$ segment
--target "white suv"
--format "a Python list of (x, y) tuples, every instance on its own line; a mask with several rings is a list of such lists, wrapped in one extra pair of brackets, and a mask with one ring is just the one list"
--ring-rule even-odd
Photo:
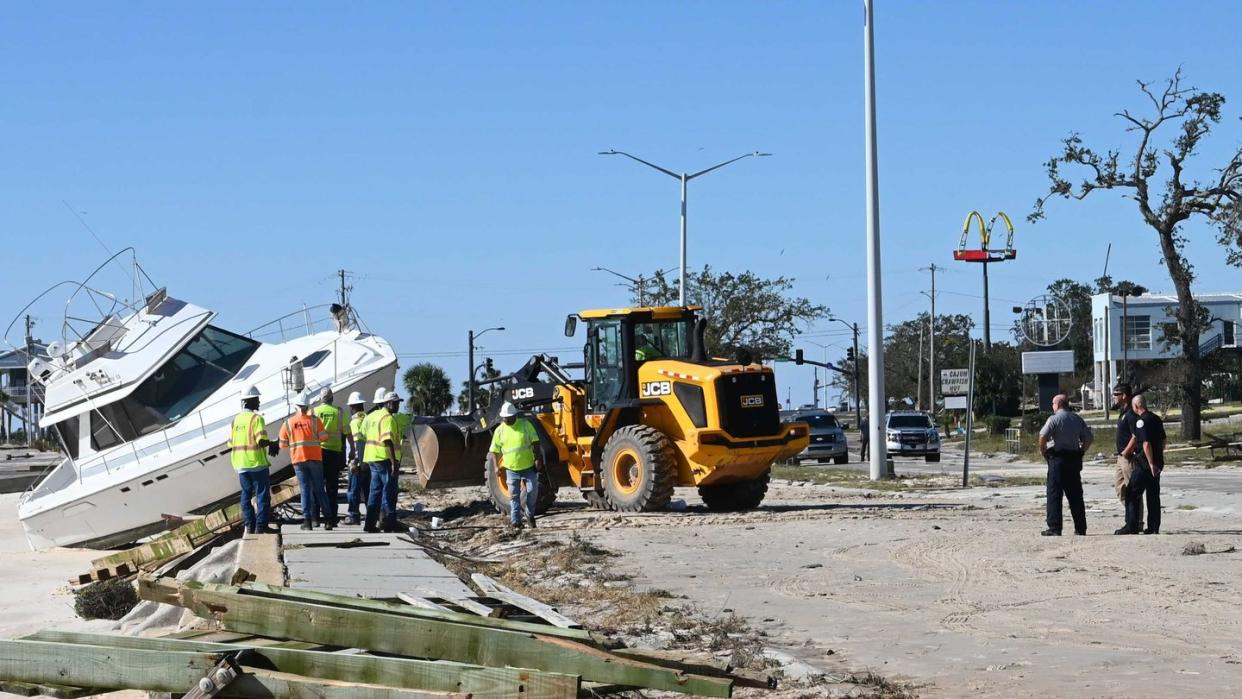
[(940, 462), (940, 437), (932, 419), (928, 414), (916, 411), (897, 411), (888, 414), (886, 421), (886, 449), (892, 455), (924, 456), (927, 462)]

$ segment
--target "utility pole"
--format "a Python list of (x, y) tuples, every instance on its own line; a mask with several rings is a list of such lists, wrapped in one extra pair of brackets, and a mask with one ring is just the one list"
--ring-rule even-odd
[(819, 371), (817, 367), (814, 370), (813, 401), (813, 407), (817, 409), (819, 408), (819, 386), (820, 388)]
[(857, 323), (852, 323), (853, 337), (854, 360), (853, 371), (853, 398), (855, 406), (856, 420), (855, 424), (861, 429), (861, 413), (859, 379), (859, 331)]
[(475, 335), (473, 330), (468, 330), (468, 362), (467, 401), (467, 416), (473, 416), (475, 409), (475, 387), (474, 364)]
[(923, 363), (923, 349), (924, 329), (922, 324), (919, 325), (919, 348), (917, 368), (917, 384), (915, 402), (915, 410), (922, 410)]
[[(26, 393), (23, 405), (23, 415), (25, 439), (28, 448), (32, 443), (34, 408), (32, 401), (34, 396), (33, 383), (29, 370), (27, 368), (26, 384), (24, 389)], [(28, 364), (33, 358), (33, 338), (32, 334), (33, 322), (31, 317), (28, 313), (25, 317), (25, 336), (26, 360)]]
[(872, 447), (870, 458), (870, 477), (874, 482), (887, 477), (887, 455), (885, 437), (885, 409), (884, 364), (879, 211), (878, 188), (878, 152), (876, 132), (873, 15), (874, 0), (864, 0), (864, 76), (865, 142), (868, 286), (869, 380), (870, 443)]
[(934, 415), (936, 410), (935, 397), (936, 393), (935, 354), (935, 324), (936, 320), (935, 303), (936, 297), (935, 276), (937, 271), (944, 268), (938, 266), (933, 263), (929, 266), (921, 269), (920, 271), (929, 271), (931, 276), (931, 290), (929, 296), (931, 304), (930, 314), (929, 365), (929, 381), (928, 400), (929, 411)]

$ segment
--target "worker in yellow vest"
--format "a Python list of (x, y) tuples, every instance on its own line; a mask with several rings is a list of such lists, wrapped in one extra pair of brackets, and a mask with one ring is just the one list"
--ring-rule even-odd
[(371, 413), (364, 424), (366, 444), (364, 451), (364, 460), (370, 470), (370, 486), (364, 532), (378, 532), (379, 516), (383, 513), (383, 531), (397, 532), (396, 505), (398, 489), (399, 464), (401, 445), (401, 436), (398, 430), (395, 415), (399, 410), (401, 399), (395, 391), (385, 395), (385, 400), (382, 408)]
[(499, 467), (503, 469), (511, 501), (510, 522), (512, 527), (521, 529), (522, 485), (526, 486), (527, 521), (532, 529), (535, 525), (535, 513), (538, 491), (538, 474), (542, 467), (542, 455), (538, 447), (539, 437), (532, 423), (528, 419), (518, 417), (518, 411), (512, 403), (506, 401), (502, 406), (499, 414), (502, 420), (493, 433), (490, 449)]
[(344, 411), (334, 405), (334, 395), (330, 386), (321, 391), (321, 405), (315, 406), (313, 413), (323, 424), (325, 437), (322, 443), (324, 481), (329, 511), (324, 515), (326, 523), (337, 525), (340, 478), (345, 468), (345, 457), (347, 445), (352, 441)]
[(319, 521), (325, 522), (325, 530), (334, 529), (334, 524), (326, 517), (329, 509), (323, 477), (323, 455), (322, 444), (324, 437), (323, 423), (311, 412), (309, 392), (304, 390), (295, 399), (297, 413), (289, 418), (280, 429), (280, 447), (289, 450), (291, 462), (300, 485), (303, 522), (301, 529), (310, 530), (318, 526)]
[(270, 492), (270, 467), (269, 456), (276, 456), (279, 447), (268, 439), (265, 420), (260, 412), (260, 394), (256, 386), (251, 386), (242, 393), (242, 410), (233, 420), (228, 446), (231, 451), (231, 463), (239, 478), (241, 494), (241, 505), (244, 525), (246, 534), (262, 533), (273, 534), (276, 530), (268, 526), (271, 515)]
[(351, 436), (351, 451), (349, 459), (349, 476), (347, 498), (347, 507), (348, 515), (346, 523), (350, 525), (361, 525), (361, 503), (369, 493), (369, 469), (364, 466), (362, 461), (365, 438), (364, 422), (367, 416), (365, 402), (361, 393), (355, 390), (348, 399), (348, 404), (351, 414), (349, 429)]

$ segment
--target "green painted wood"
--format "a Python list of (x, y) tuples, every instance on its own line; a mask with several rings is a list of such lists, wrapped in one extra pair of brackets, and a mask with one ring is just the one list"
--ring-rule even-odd
[(440, 611), (415, 607), (411, 605), (291, 588), (274, 586), (248, 581), (240, 586), (242, 594), (252, 594), (295, 601), (308, 601), (327, 605), (463, 624), (539, 634), (571, 639), (594, 645), (599, 645), (586, 630), (579, 629), (566, 629), (545, 625), (480, 616), (449, 611)]
[[(494, 668), (441, 662), (300, 650), (281, 646), (253, 646), (257, 653), (270, 661), (278, 671), (314, 678), (400, 687), (468, 693), (475, 699), (509, 699), (521, 695), (530, 699), (572, 699), (577, 696), (580, 684), (577, 676), (509, 668)], [(222, 643), (162, 638), (146, 638), (44, 630), (26, 637), (33, 640), (91, 646), (99, 646), (154, 651), (227, 653), (251, 646), (249, 642)]]
[[(210, 673), (225, 653), (185, 652), (165, 650), (146, 650), (25, 640), (0, 640), (0, 678), (27, 683), (68, 683), (74, 686), (101, 689), (135, 689), (182, 694)], [(345, 699), (472, 699), (467, 693), (396, 688), (362, 683), (303, 677), (291, 674), (247, 669), (246, 674), (229, 684), (221, 696), (267, 699), (274, 697), (329, 697)]]
[(47, 683), (28, 683), (0, 680), (0, 693), (29, 697), (51, 697), (55, 699), (74, 699), (98, 693), (98, 690), (87, 688), (67, 686)]
[(479, 665), (518, 667), (576, 675), (587, 681), (622, 684), (714, 697), (731, 697), (732, 683), (729, 679), (701, 677), (616, 656), (572, 640), (492, 628), (267, 597), (238, 594), (238, 588), (190, 582), (179, 583), (139, 579), (140, 598), (171, 603), (193, 610), (197, 615), (219, 621), (227, 629), (268, 636), (362, 648), (376, 652), (415, 657), (448, 660)]

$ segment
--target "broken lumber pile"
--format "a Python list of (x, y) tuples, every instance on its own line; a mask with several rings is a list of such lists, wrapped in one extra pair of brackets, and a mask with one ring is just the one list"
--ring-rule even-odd
[[(241, 507), (239, 502), (211, 512), (200, 518), (187, 522), (144, 544), (96, 559), (91, 564), (91, 570), (72, 581), (77, 584), (87, 584), (117, 577), (127, 577), (142, 572), (150, 572), (172, 559), (192, 553), (218, 537), (243, 525)], [(298, 499), (301, 495), (297, 482), (283, 482), (272, 485), (271, 502), (273, 508)]]
[[(374, 599), (357, 598), (251, 582), (223, 585), (141, 576), (137, 582), (140, 598), (186, 608), (202, 618), (216, 621), (223, 630), (188, 632), (161, 639), (44, 630), (21, 639), (0, 641), (0, 688), (70, 697), (124, 688), (197, 697), (313, 696), (352, 699), (424, 699), (448, 697), (466, 699), (569, 699), (603, 690), (656, 689), (710, 697), (730, 697), (734, 686), (771, 686), (730, 672), (726, 666), (682, 655), (609, 650), (588, 631), (567, 620), (568, 626), (522, 621)], [(530, 608), (541, 604), (488, 579), (479, 585)]]

